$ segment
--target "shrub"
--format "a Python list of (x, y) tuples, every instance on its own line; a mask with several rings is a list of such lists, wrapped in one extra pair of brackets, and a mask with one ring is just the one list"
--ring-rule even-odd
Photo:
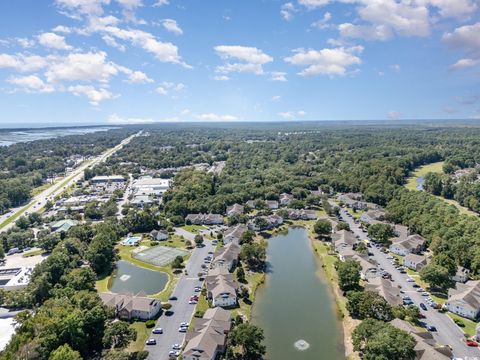
[(201, 310), (197, 310), (194, 315), (194, 317), (198, 318), (202, 318), (205, 312)]
[(168, 303), (164, 303), (163, 305), (162, 303), (162, 309), (167, 310), (171, 309), (172, 308), (172, 304)]
[(148, 320), (145, 322), (145, 326), (148, 328), (153, 328), (155, 325), (155, 321), (153, 320)]

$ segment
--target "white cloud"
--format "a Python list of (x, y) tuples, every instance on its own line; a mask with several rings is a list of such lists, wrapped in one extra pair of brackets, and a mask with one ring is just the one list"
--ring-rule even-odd
[(161, 6), (169, 5), (169, 0), (157, 0), (157, 2), (152, 6), (155, 7), (163, 7)]
[(319, 50), (309, 49), (310, 50), (300, 49), (294, 50), (295, 55), (283, 59), (288, 63), (300, 66), (305, 66), (307, 67), (298, 74), (302, 76), (328, 75), (333, 76), (338, 76), (345, 75), (348, 67), (361, 64), (361, 59), (355, 55), (363, 51), (363, 46), (354, 46), (352, 47), (327, 48)]
[(101, 52), (93, 53), (92, 51), (87, 53), (73, 53), (61, 58), (58, 62), (51, 64), (46, 72), (47, 80), (52, 83), (67, 81), (97, 81), (105, 83), (108, 82), (111, 77), (117, 75), (119, 71), (119, 67), (115, 63), (106, 61), (106, 52)]
[(217, 73), (226, 74), (234, 72), (245, 73), (253, 73), (259, 75), (264, 74), (263, 65), (273, 61), (272, 57), (266, 54), (261, 50), (255, 47), (251, 47), (235, 45), (231, 46), (221, 45), (214, 48), (218, 56), (225, 60), (242, 61), (240, 62), (235, 62), (231, 63), (227, 62), (223, 65), (217, 66), (216, 71)]
[(183, 30), (179, 27), (176, 21), (172, 19), (165, 19), (161, 21), (162, 26), (168, 31), (173, 33), (176, 35), (181, 35), (183, 34)]
[(286, 72), (282, 72), (276, 71), (270, 73), (270, 80), (274, 81), (278, 81), (283, 82), (287, 81), (286, 75), (288, 74)]
[(128, 76), (128, 82), (133, 83), (139, 84), (152, 83), (153, 81), (153, 79), (149, 78), (146, 74), (140, 71), (129, 71)]
[(396, 72), (400, 72), (401, 68), (399, 64), (393, 64), (389, 67)]
[(389, 111), (387, 114), (388, 118), (394, 120), (400, 118), (403, 114), (401, 112), (395, 111)]
[(46, 47), (55, 49), (60, 50), (69, 50), (73, 48), (65, 42), (65, 37), (56, 34), (51, 32), (48, 33), (43, 33), (38, 36), (39, 43), (44, 46)]
[(127, 49), (126, 48), (123, 44), (119, 44), (114, 38), (108, 35), (103, 35), (102, 38), (106, 44), (123, 52)]
[(289, 3), (284, 3), (281, 7), (280, 13), (282, 17), (285, 21), (289, 21), (293, 19), (293, 15), (297, 10), (292, 2), (287, 2)]
[(111, 0), (55, 0), (56, 5), (61, 9), (65, 11), (69, 15), (77, 19), (79, 15), (99, 15), (103, 14), (103, 6), (109, 4)]
[(37, 76), (33, 75), (26, 76), (14, 77), (7, 78), (7, 82), (17, 86), (23, 90), (28, 92), (32, 92), (49, 93), (55, 90), (53, 86), (49, 84), (47, 84), (41, 79)]
[(130, 10), (143, 6), (143, 4), (142, 0), (116, 0), (121, 6), (125, 8)]
[(61, 25), (59, 25), (52, 29), (53, 32), (60, 33), (65, 33), (67, 34), (72, 32), (72, 29), (69, 27)]
[(444, 17), (450, 17), (463, 18), (467, 17), (475, 12), (478, 8), (478, 2), (475, 0), (423, 0), (438, 8), (440, 13)]
[(326, 5), (332, 1), (329, 0), (298, 0), (298, 2), (299, 4), (304, 6), (309, 9), (314, 9)]
[(281, 96), (280, 95), (276, 95), (272, 97), (272, 101), (277, 102), (281, 100)]
[(84, 95), (90, 100), (90, 104), (96, 106), (101, 102), (109, 99), (113, 99), (118, 96), (113, 95), (111, 92), (104, 88), (97, 89), (90, 85), (77, 85), (73, 86), (69, 86), (67, 90), (77, 96)]
[(215, 77), (214, 75), (214, 80), (221, 81), (227, 81), (231, 79), (228, 76), (224, 75), (216, 75)]
[(442, 36), (443, 41), (453, 48), (459, 48), (465, 50), (466, 56), (460, 59), (454, 64), (450, 66), (450, 69), (455, 70), (464, 69), (470, 67), (476, 66), (480, 64), (480, 22), (474, 23), (476, 24), (462, 26), (457, 28), (452, 32), (446, 33)]
[(177, 83), (163, 81), (161, 84), (155, 91), (161, 95), (167, 95), (172, 92), (178, 92), (183, 90), (186, 86), (182, 83)]
[(114, 124), (143, 124), (154, 123), (154, 120), (150, 118), (146, 118), (128, 117), (122, 117), (114, 113), (108, 118), (108, 122)]
[(49, 61), (50, 57), (47, 58), (35, 55), (26, 55), (20, 54), (14, 55), (4, 54), (0, 54), (0, 68), (11, 68), (17, 71), (23, 72), (27, 72), (36, 71), (46, 67)]
[(331, 20), (332, 16), (330, 12), (325, 12), (321, 20), (319, 20), (311, 24), (311, 26), (320, 29), (325, 29), (330, 27), (329, 21)]
[(16, 38), (16, 40), (19, 44), (21, 46), (24, 48), (30, 48), (34, 46), (35, 46), (35, 41), (31, 39), (25, 38)]
[(231, 115), (222, 115), (214, 113), (204, 113), (195, 116), (198, 120), (207, 121), (233, 121), (238, 120), (238, 117)]
[(365, 40), (378, 40), (382, 41), (387, 40), (392, 37), (392, 32), (390, 28), (384, 25), (378, 25), (374, 26), (370, 25), (356, 25), (349, 23), (343, 23), (338, 26), (338, 31), (339, 29), (341, 37), (356, 38), (361, 38)]
[(190, 109), (184, 109), (180, 112), (180, 116), (185, 116), (189, 114), (190, 114), (191, 110), (190, 112)]
[(279, 116), (285, 119), (290, 120), (298, 119), (300, 117), (304, 117), (306, 114), (306, 112), (302, 110), (298, 111), (293, 111), (279, 112), (278, 115)]

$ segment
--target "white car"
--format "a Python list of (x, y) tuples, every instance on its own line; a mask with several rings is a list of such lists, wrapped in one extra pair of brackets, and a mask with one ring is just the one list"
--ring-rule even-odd
[(156, 328), (151, 332), (154, 334), (163, 334), (163, 329), (161, 328)]
[(406, 281), (409, 282), (415, 282), (413, 279), (409, 278), (407, 278)]
[(172, 349), (175, 350), (180, 350), (181, 348), (182, 347), (178, 344), (174, 344), (173, 346), (172, 344)]
[(189, 325), (189, 323), (187, 322), (183, 322), (179, 325), (181, 326), (188, 327)]
[(179, 327), (178, 331), (182, 333), (183, 333), (187, 332), (188, 328), (186, 327), (181, 327), (183, 326)]
[(194, 300), (189, 300), (189, 304), (192, 305), (194, 305), (198, 303), (198, 301)]

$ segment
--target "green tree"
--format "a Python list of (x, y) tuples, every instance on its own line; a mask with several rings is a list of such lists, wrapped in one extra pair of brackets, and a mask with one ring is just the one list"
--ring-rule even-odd
[(323, 219), (319, 219), (314, 225), (314, 231), (317, 235), (324, 236), (328, 236), (331, 234), (332, 230), (332, 226), (330, 221)]
[(346, 291), (354, 290), (358, 288), (360, 279), (360, 273), (361, 267), (359, 263), (354, 260), (347, 260), (343, 262), (339, 260), (335, 263), (335, 267), (338, 275), (339, 286), (341, 290)]
[(246, 283), (245, 275), (245, 271), (244, 271), (243, 267), (239, 267), (237, 270), (236, 274), (237, 280), (241, 283)]
[(137, 337), (137, 333), (136, 330), (130, 327), (129, 324), (123, 321), (117, 321), (110, 324), (106, 327), (105, 332), (103, 338), (103, 343), (105, 348), (126, 348), (131, 341), (135, 341)]
[(348, 223), (341, 221), (337, 224), (336, 229), (338, 231), (345, 230), (350, 231), (350, 227)]
[(347, 294), (347, 309), (353, 317), (360, 319), (372, 318), (380, 320), (389, 321), (393, 319), (392, 308), (382, 296), (376, 293), (368, 291), (364, 292), (356, 291), (352, 291)]
[(392, 226), (388, 224), (380, 223), (376, 224), (373, 224), (369, 226), (368, 227), (368, 235), (377, 241), (383, 243), (388, 243), (390, 238), (391, 238), (396, 235), (395, 234)]
[(266, 348), (263, 343), (264, 339), (263, 330), (256, 326), (248, 323), (244, 323), (237, 326), (229, 333), (228, 337), (229, 347), (233, 348), (237, 347), (240, 349), (239, 358), (243, 360), (258, 360), (263, 358), (263, 356), (266, 352)]
[(194, 240), (197, 247), (199, 247), (203, 244), (204, 240), (203, 236), (202, 236), (198, 234), (196, 236), (195, 234)]
[(439, 289), (444, 290), (448, 289), (452, 284), (451, 276), (448, 269), (440, 265), (436, 264), (432, 262), (423, 267), (420, 272), (420, 279), (428, 283), (430, 287)]
[(96, 274), (91, 268), (87, 267), (79, 268), (74, 269), (62, 277), (63, 282), (66, 286), (71, 288), (77, 291), (83, 290), (87, 290), (94, 291), (95, 289)]
[(263, 269), (265, 265), (266, 255), (266, 244), (262, 243), (254, 243), (248, 244), (249, 243), (242, 245), (240, 255), (240, 259), (247, 264), (249, 269), (254, 270), (258, 270)]
[(171, 267), (174, 269), (179, 269), (183, 268), (183, 257), (179, 255), (175, 257), (171, 264)]
[(60, 346), (50, 354), (49, 360), (82, 360), (82, 358), (79, 352), (72, 349), (68, 344), (65, 344)]

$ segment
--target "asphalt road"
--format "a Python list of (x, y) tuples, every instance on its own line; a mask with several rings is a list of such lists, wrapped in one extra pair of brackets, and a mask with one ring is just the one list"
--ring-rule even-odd
[[(173, 305), (172, 309), (173, 313), (171, 316), (162, 315), (158, 320), (156, 326), (163, 328), (163, 334), (151, 334), (150, 338), (156, 339), (157, 345), (146, 345), (144, 349), (149, 351), (149, 360), (165, 360), (169, 359), (169, 351), (172, 350), (172, 345), (177, 344), (184, 345), (185, 333), (180, 333), (178, 330), (180, 323), (185, 322), (190, 323), (196, 306), (188, 303), (191, 296), (200, 293), (195, 293), (194, 288), (197, 286), (203, 286), (203, 283), (198, 280), (197, 274), (202, 271), (201, 265), (204, 264), (204, 259), (208, 254), (208, 252), (213, 252), (215, 249), (210, 240), (205, 240), (203, 248), (196, 248), (193, 250), (186, 267), (188, 275), (182, 274), (171, 296), (176, 296), (178, 300), (169, 302)], [(182, 230), (182, 234), (187, 239), (195, 237), (192, 233)]]
[[(460, 329), (447, 314), (438, 312), (438, 311), (428, 306), (423, 296), (413, 288), (413, 282), (406, 282), (409, 277), (407, 274), (401, 274), (395, 267), (387, 257), (388, 255), (380, 251), (376, 248), (372, 246), (369, 250), (374, 254), (373, 257), (383, 269), (391, 274), (395, 284), (400, 285), (402, 290), (407, 294), (418, 307), (421, 302), (427, 305), (427, 311), (420, 310), (427, 317), (421, 320), (427, 324), (435, 326), (438, 330), (433, 333), (435, 340), (442, 345), (451, 345), (455, 357), (463, 359), (480, 359), (480, 349), (467, 346), (464, 341), (464, 337), (463, 333)], [(344, 209), (340, 209), (340, 215), (342, 220), (348, 223), (352, 231), (362, 239), (367, 239), (367, 234), (359, 226), (347, 213)]]
[[(109, 149), (102, 154), (90, 161), (85, 162), (77, 168), (73, 170), (73, 172), (65, 178), (60, 179), (56, 184), (43, 191), (32, 199), (29, 204), (21, 207), (14, 209), (14, 213), (10, 212), (10, 216), (3, 215), (0, 219), (0, 224), (4, 222), (9, 217), (19, 214), (18, 217), (41, 210), (46, 204), (48, 200), (53, 198), (63, 192), (67, 188), (83, 177), (84, 170), (105, 161), (110, 156), (119, 150), (125, 145), (129, 143), (133, 138), (141, 134), (140, 132), (125, 139), (119, 144), (113, 148)], [(14, 221), (0, 228), (0, 232), (6, 231), (12, 227), (13, 227), (15, 222)], [(69, 181), (64, 184), (65, 180)], [(25, 209), (25, 206), (29, 207)]]

